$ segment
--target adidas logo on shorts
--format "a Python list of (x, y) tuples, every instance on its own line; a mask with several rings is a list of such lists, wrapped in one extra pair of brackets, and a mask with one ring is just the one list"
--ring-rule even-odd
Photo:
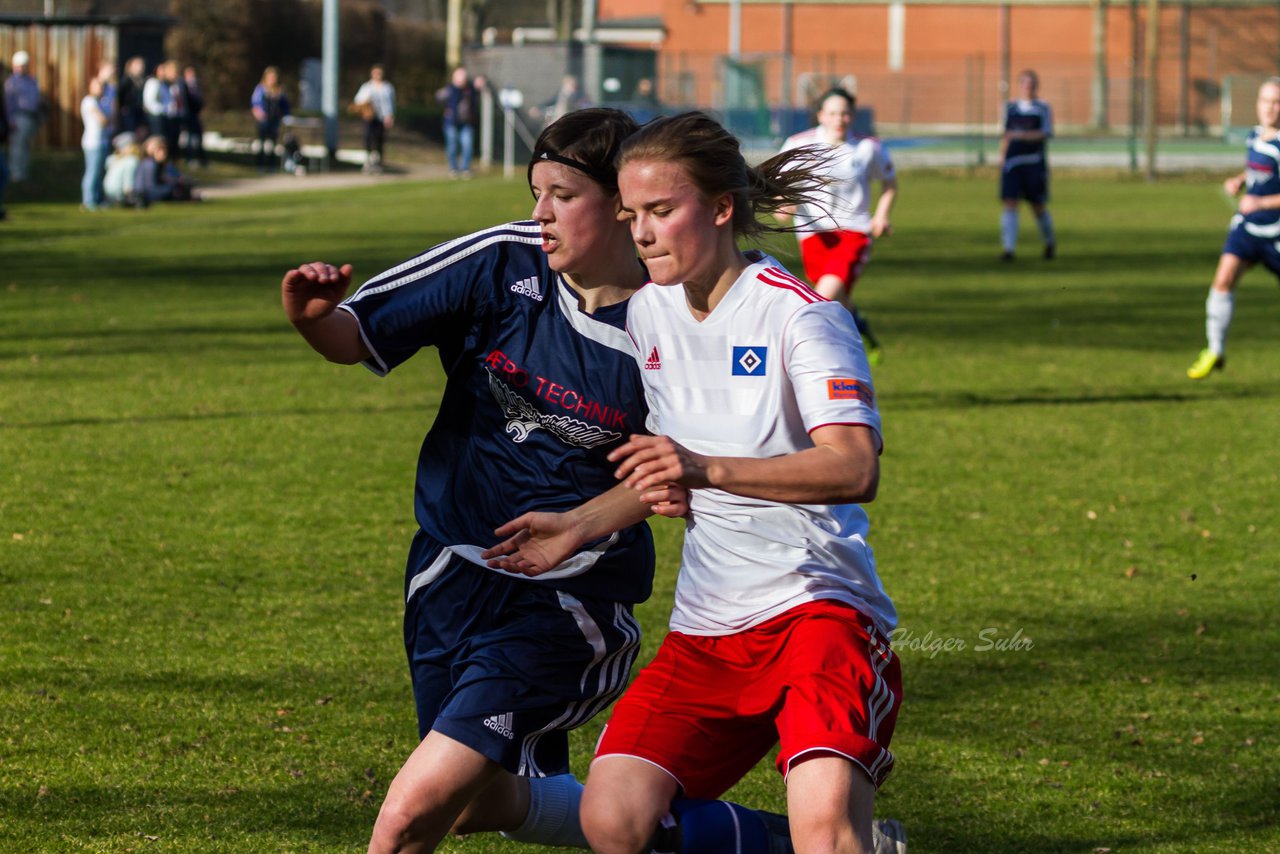
[(484, 719), (483, 725), (488, 728), (509, 740), (514, 739), (514, 733), (512, 728), (513, 720), (513, 714), (509, 712), (499, 715), (494, 715)]

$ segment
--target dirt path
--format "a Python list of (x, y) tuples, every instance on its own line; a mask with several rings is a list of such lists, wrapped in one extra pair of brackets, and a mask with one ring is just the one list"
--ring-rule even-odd
[(281, 172), (242, 178), (226, 179), (215, 184), (201, 185), (201, 191), (204, 197), (212, 200), (253, 195), (365, 186), (408, 180), (424, 180), (443, 179), (448, 177), (448, 169), (442, 165), (428, 164), (413, 164), (402, 166), (395, 164), (381, 175), (368, 175), (354, 171), (315, 172), (300, 176)]

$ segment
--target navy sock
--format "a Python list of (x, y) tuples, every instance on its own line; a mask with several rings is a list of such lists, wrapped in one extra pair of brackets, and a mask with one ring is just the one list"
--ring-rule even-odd
[(770, 854), (770, 833), (760, 815), (753, 810), (730, 802), (679, 798), (672, 802), (671, 812), (678, 822), (679, 832), (679, 851), (683, 854)]

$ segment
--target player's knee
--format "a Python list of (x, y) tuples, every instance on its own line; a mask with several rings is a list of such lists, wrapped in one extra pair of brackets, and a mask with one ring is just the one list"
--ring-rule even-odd
[(872, 854), (874, 847), (870, 823), (864, 828), (856, 828), (848, 820), (847, 816), (811, 817), (801, 820), (792, 815), (790, 823), (794, 850), (808, 854)]
[(370, 854), (399, 851), (407, 844), (413, 843), (418, 837), (414, 827), (420, 826), (420, 817), (410, 810), (406, 809), (403, 803), (390, 799), (385, 802), (380, 810), (373, 829), (369, 847)]
[(635, 854), (648, 850), (648, 844), (654, 833), (662, 816), (646, 809), (638, 809), (624, 798), (612, 796), (607, 792), (588, 786), (584, 792), (580, 814), (583, 831), (593, 851), (603, 854)]

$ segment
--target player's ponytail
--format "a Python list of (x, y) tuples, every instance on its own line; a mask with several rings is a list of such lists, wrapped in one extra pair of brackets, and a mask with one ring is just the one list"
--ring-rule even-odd
[(732, 225), (735, 236), (757, 237), (767, 233), (794, 231), (797, 226), (785, 226), (761, 220), (763, 216), (807, 202), (818, 204), (822, 201), (818, 192), (825, 182), (818, 170), (830, 153), (821, 146), (805, 147), (774, 156), (755, 167), (749, 165), (742, 154), (739, 140), (709, 115), (699, 110), (652, 120), (624, 142), (618, 160), (618, 169), (630, 161), (679, 162), (705, 196), (712, 198), (726, 192), (734, 198), (734, 209)]

